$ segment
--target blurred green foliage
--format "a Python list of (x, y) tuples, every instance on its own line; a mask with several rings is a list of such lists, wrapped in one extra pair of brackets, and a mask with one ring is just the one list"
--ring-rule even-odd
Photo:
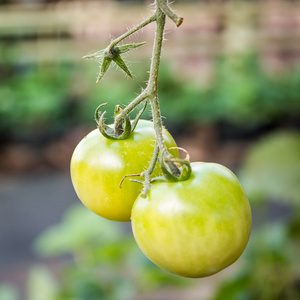
[[(34, 246), (37, 253), (44, 258), (64, 257), (64, 261), (57, 270), (50, 264), (36, 264), (30, 268), (27, 279), (26, 299), (35, 300), (114, 300), (132, 300), (139, 293), (153, 291), (163, 287), (183, 287), (189, 284), (188, 280), (165, 272), (154, 265), (142, 254), (132, 236), (123, 224), (106, 220), (94, 214), (81, 204), (70, 207), (60, 223), (49, 228), (40, 234)], [(13, 285), (0, 285), (0, 300), (20, 300), (18, 290)]]
[[(300, 236), (298, 230), (297, 237), (293, 236), (290, 230), (291, 223), (287, 222), (278, 222), (273, 224), (268, 224), (260, 230), (253, 233), (252, 237), (242, 261), (242, 266), (239, 272), (228, 278), (222, 283), (213, 300), (294, 300), (300, 298), (299, 271), (300, 261), (299, 256)], [(298, 227), (300, 223), (298, 219)]]
[(240, 172), (240, 177), (248, 195), (253, 202), (264, 201), (270, 199), (299, 205), (300, 199), (300, 134), (296, 131), (280, 131), (261, 138), (249, 152), (246, 157)]
[[(222, 283), (213, 300), (291, 300), (300, 299), (300, 258), (299, 254), (300, 244), (300, 139), (299, 132), (276, 132), (263, 138), (250, 149), (240, 172), (240, 178), (249, 197), (254, 212), (260, 212), (262, 219), (254, 229), (248, 245), (240, 263), (239, 271)], [(280, 217), (271, 220), (270, 211), (277, 202), (277, 209), (281, 210)]]
[(10, 284), (1, 284), (0, 287), (0, 300), (17, 300), (19, 299), (19, 295), (18, 292), (14, 286)]
[(39, 299), (64, 300), (76, 299), (81, 300), (92, 299), (119, 300), (133, 299), (139, 292), (151, 291), (164, 286), (182, 286), (187, 284), (187, 280), (162, 271), (145, 258), (137, 246), (132, 236), (121, 223), (114, 222), (103, 219), (86, 209), (81, 203), (70, 208), (60, 223), (48, 229), (37, 238), (35, 246), (36, 251), (43, 257), (60, 257), (64, 255), (68, 258), (58, 277), (53, 274), (47, 266), (37, 265), (31, 268), (28, 278), (27, 298), (31, 300)]
[(0, 126), (2, 131), (9, 130), (17, 135), (19, 131), (32, 132), (43, 130), (48, 131), (49, 127), (54, 128), (58, 125), (63, 126), (59, 123), (65, 122), (64, 117), (67, 113), (68, 99), (68, 83), (70, 80), (70, 68), (62, 67), (55, 67), (39, 68), (36, 66), (23, 69), (13, 76), (8, 76), (1, 80), (0, 93)]
[(262, 68), (258, 56), (254, 54), (242, 54), (233, 56), (223, 56), (216, 60), (214, 69), (215, 73), (212, 82), (207, 86), (195, 86), (196, 80), (182, 83), (182, 79), (175, 77), (178, 75), (169, 68), (162, 68), (160, 75), (160, 96), (162, 111), (171, 123), (177, 122), (183, 125), (189, 122), (208, 122), (213, 123), (222, 122), (231, 124), (243, 128), (257, 128), (257, 127), (287, 120), (287, 118), (295, 118), (299, 117), (300, 111), (300, 103), (299, 99), (300, 87), (300, 69), (295, 69), (288, 72), (271, 76), (266, 73)]
[[(238, 55), (221, 57), (216, 61), (214, 78), (209, 85), (200, 86), (197, 80), (188, 80), (179, 76), (170, 65), (163, 63), (160, 71), (159, 92), (162, 113), (167, 119), (168, 126), (185, 126), (191, 123), (208, 122), (213, 123), (224, 122), (243, 128), (254, 128), (278, 122), (284, 122), (300, 116), (300, 102), (298, 96), (300, 92), (300, 72), (297, 68), (284, 74), (268, 75), (261, 68), (258, 57), (253, 54)], [(83, 62), (77, 65), (58, 63), (54, 64), (28, 65), (7, 65), (3, 67), (0, 89), (0, 132), (8, 132), (13, 135), (62, 132), (78, 124), (93, 125), (93, 114), (96, 107), (101, 103), (108, 102), (107, 109), (108, 115), (112, 116), (115, 104), (127, 105), (140, 90), (140, 85), (146, 80), (148, 65), (139, 63), (133, 66), (133, 72), (136, 77), (135, 82), (124, 78), (120, 74), (112, 71), (98, 85), (93, 84), (96, 65), (89, 62)], [(145, 118), (149, 118), (150, 114), (145, 113)]]

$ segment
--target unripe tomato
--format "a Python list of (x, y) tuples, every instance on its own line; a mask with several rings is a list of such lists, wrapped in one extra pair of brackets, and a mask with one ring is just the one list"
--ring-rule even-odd
[(213, 163), (192, 163), (192, 175), (188, 180), (179, 182), (153, 183), (146, 198), (139, 196), (132, 209), (132, 225), (134, 236), (140, 248), (149, 259), (162, 268), (172, 273), (186, 277), (205, 277), (216, 273), (230, 265), (239, 258), (246, 246), (251, 232), (251, 209), (246, 195), (236, 176), (228, 169), (221, 165)]
[[(142, 185), (135, 183), (124, 181), (121, 189), (119, 185), (122, 179), (125, 175), (140, 174), (148, 168), (153, 154), (155, 143), (155, 133), (152, 122), (144, 120), (140, 120), (133, 133), (126, 140), (110, 140), (101, 135), (98, 129), (94, 130), (81, 140), (74, 151), (71, 161), (71, 177), (74, 188), (80, 200), (92, 211), (105, 218), (116, 221), (130, 221), (131, 211), (132, 206), (142, 189)], [(163, 133), (166, 147), (176, 147), (176, 143), (168, 131), (164, 128)], [(160, 172), (159, 165), (157, 164), (152, 176), (160, 176)], [(172, 150), (173, 155), (178, 156), (178, 150)]]

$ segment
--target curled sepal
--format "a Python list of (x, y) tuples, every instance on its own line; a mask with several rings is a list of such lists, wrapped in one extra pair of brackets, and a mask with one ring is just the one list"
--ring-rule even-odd
[(106, 104), (107, 106), (107, 102), (102, 104), (101, 104), (96, 108), (94, 116), (97, 124), (99, 124), (99, 121), (102, 114), (101, 112), (101, 108), (105, 106)]
[(139, 120), (146, 108), (148, 103), (148, 101), (146, 100), (144, 105), (142, 109), (139, 112), (135, 118), (131, 125), (132, 129), (132, 131), (134, 131), (137, 125)]
[(104, 119), (106, 112), (101, 113), (100, 109), (108, 103), (106, 103), (98, 106), (95, 112), (95, 118), (98, 125), (98, 128), (101, 134), (105, 137), (109, 139), (118, 140), (120, 140), (128, 138), (132, 131), (131, 128), (131, 124), (130, 120), (128, 116), (123, 110), (120, 105), (117, 105), (115, 109), (115, 117), (119, 114), (121, 114), (121, 121), (120, 125), (116, 124), (118, 122), (115, 122), (115, 128), (110, 127), (105, 124)]
[(163, 176), (157, 176), (159, 177), (155, 177), (150, 180), (150, 183), (162, 183), (167, 182), (166, 178)]
[[(192, 171), (190, 163), (189, 155), (185, 149), (177, 147), (173, 147), (168, 150), (174, 149), (178, 149), (183, 151), (186, 153), (186, 157), (184, 159), (178, 158), (173, 157), (168, 151), (163, 151), (161, 155), (160, 164), (161, 169), (164, 176), (168, 181), (175, 182), (187, 180), (190, 176)], [(174, 174), (171, 169), (170, 167), (170, 163), (178, 167), (180, 171), (179, 175), (178, 173)]]

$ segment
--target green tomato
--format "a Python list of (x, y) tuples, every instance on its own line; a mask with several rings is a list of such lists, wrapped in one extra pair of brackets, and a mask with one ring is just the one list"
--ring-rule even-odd
[[(148, 168), (152, 157), (155, 145), (155, 133), (152, 122), (144, 120), (140, 120), (136, 128), (129, 138), (122, 140), (110, 140), (101, 135), (98, 129), (94, 130), (81, 140), (74, 151), (71, 161), (71, 177), (74, 188), (79, 198), (87, 208), (105, 218), (116, 221), (130, 221), (132, 206), (142, 189), (142, 185), (124, 180), (121, 188), (118, 186), (125, 175), (140, 174)], [(163, 135), (167, 147), (176, 147), (176, 143), (168, 131), (164, 128)], [(157, 176), (161, 175), (159, 166), (157, 163), (152, 176)], [(178, 150), (172, 150), (171, 153), (178, 158)]]
[(146, 198), (139, 196), (132, 209), (132, 227), (134, 236), (140, 248), (149, 259), (162, 268), (172, 273), (186, 277), (196, 278), (208, 276), (216, 273), (230, 265), (238, 259), (246, 247), (251, 231), (251, 209), (246, 195), (236, 176), (228, 169), (221, 165), (213, 163), (198, 163), (192, 163), (192, 174), (188, 180), (180, 182), (153, 183)]

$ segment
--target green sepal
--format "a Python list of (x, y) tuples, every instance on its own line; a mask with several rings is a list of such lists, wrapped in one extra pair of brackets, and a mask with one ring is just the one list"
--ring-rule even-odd
[[(95, 114), (95, 118), (98, 124), (98, 128), (101, 134), (108, 139), (116, 140), (120, 140), (125, 139), (129, 137), (132, 131), (131, 128), (131, 124), (130, 120), (128, 116), (118, 104), (116, 107), (115, 112), (115, 116), (121, 113), (123, 122), (122, 127), (117, 130), (106, 125), (104, 121), (104, 116), (105, 118), (106, 111), (104, 111), (101, 115), (100, 110), (105, 104), (103, 104), (97, 107)], [(116, 127), (116, 123), (115, 121), (115, 125)]]
[(107, 106), (107, 102), (102, 104), (101, 104), (96, 108), (94, 116), (97, 124), (99, 124), (100, 119), (102, 114), (100, 110), (101, 110), (101, 108), (105, 106), (106, 104)]
[[(114, 124), (114, 128), (109, 127), (105, 124), (104, 119), (106, 112), (105, 110), (102, 114), (101, 109), (108, 103), (103, 103), (96, 108), (94, 116), (99, 130), (102, 135), (109, 139), (119, 139), (119, 140), (128, 138), (133, 131), (136, 127), (141, 116), (145, 110), (147, 106), (147, 99), (144, 105), (135, 118), (132, 123), (129, 116), (125, 113), (120, 105), (115, 105), (114, 116), (115, 121)], [(119, 118), (118, 116), (121, 114)]]
[(87, 59), (94, 60), (99, 62), (103, 62), (102, 61), (104, 58), (105, 53), (105, 49), (101, 49), (103, 50), (100, 50), (92, 54), (88, 54), (88, 55), (82, 57), (83, 59)]
[(142, 43), (137, 43), (127, 44), (120, 46), (116, 47), (116, 48), (120, 54), (123, 53), (125, 53), (132, 50), (145, 44), (147, 42), (140, 42)]
[(112, 58), (106, 57), (104, 57), (104, 58), (101, 65), (100, 72), (97, 77), (96, 82), (97, 84), (100, 81), (105, 74), (109, 67), (112, 61)]
[(112, 61), (113, 61), (132, 79), (133, 79), (132, 75), (129, 69), (123, 60), (120, 54), (125, 53), (136, 48), (145, 44), (145, 42), (140, 42), (142, 43), (134, 43), (110, 48), (103, 49), (96, 52), (95, 53), (84, 56), (82, 57), (85, 59), (89, 59), (94, 60), (100, 63), (100, 71), (97, 77), (96, 82), (97, 83), (100, 81), (105, 74), (109, 67)]
[(159, 177), (155, 177), (151, 179), (150, 183), (163, 183), (168, 182), (164, 176), (157, 176)]
[(130, 71), (125, 63), (121, 57), (120, 54), (116, 54), (115, 56), (114, 54), (113, 61), (130, 77), (132, 79), (133, 79), (132, 75)]
[[(161, 170), (164, 176), (168, 181), (173, 182), (183, 181), (187, 180), (190, 176), (192, 171), (190, 163), (188, 156), (184, 159), (176, 158), (172, 157), (167, 151), (164, 151), (160, 160), (160, 164)], [(174, 165), (174, 166), (179, 165), (181, 168), (179, 176), (176, 175), (178, 174), (173, 174), (170, 170), (170, 163)]]

